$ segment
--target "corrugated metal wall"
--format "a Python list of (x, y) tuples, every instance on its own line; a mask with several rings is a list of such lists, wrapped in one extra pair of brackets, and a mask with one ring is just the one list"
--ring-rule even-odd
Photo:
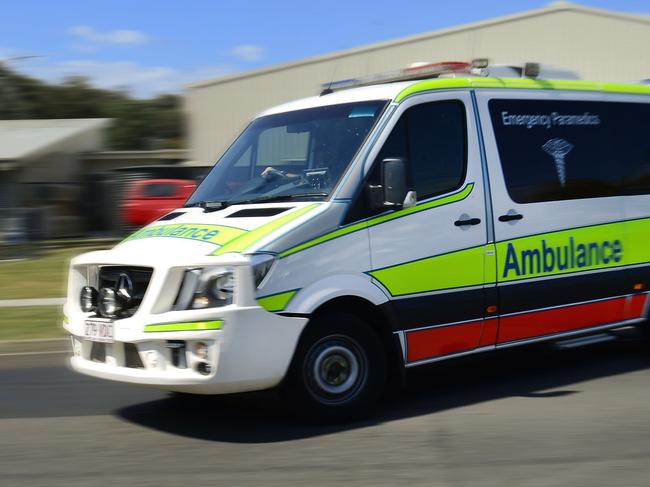
[(321, 83), (334, 79), (341, 79), (397, 69), (418, 61), (468, 60), (478, 57), (488, 57), (492, 63), (519, 63), (535, 61), (573, 69), (589, 80), (622, 82), (650, 78), (650, 22), (649, 18), (618, 15), (571, 5), (556, 5), (537, 11), (473, 25), (385, 43), (268, 69), (242, 76), (196, 85), (188, 90), (186, 100), (190, 129), (190, 146), (194, 160), (201, 163), (212, 163), (254, 115), (269, 107), (294, 99), (317, 94)]

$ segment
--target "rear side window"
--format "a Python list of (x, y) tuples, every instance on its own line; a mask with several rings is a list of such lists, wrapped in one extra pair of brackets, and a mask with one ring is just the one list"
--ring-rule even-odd
[(508, 193), (515, 202), (524, 203), (650, 193), (650, 104), (611, 102), (492, 99), (488, 104)]
[(176, 195), (176, 185), (172, 183), (152, 183), (147, 185), (142, 189), (142, 193), (144, 197), (154, 198), (158, 198), (173, 197)]
[(411, 183), (417, 194), (418, 200), (426, 199), (458, 188), (464, 179), (466, 162), (466, 130), (465, 111), (463, 103), (457, 100), (449, 100), (418, 105), (408, 109), (401, 117), (386, 141), (379, 154), (375, 164), (373, 177), (379, 177), (379, 163), (386, 158), (400, 157), (408, 159), (411, 175)]

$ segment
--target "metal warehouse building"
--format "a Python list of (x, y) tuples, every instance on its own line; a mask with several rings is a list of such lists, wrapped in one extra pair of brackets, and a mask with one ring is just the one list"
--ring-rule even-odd
[(576, 70), (585, 80), (625, 82), (650, 78), (650, 17), (600, 10), (559, 1), (547, 7), (522, 13), (370, 45), (202, 82), (189, 86), (186, 95), (186, 107), (189, 117), (191, 159), (202, 164), (213, 162), (252, 117), (266, 108), (294, 99), (317, 94), (321, 83), (330, 81), (334, 72), (337, 79), (350, 78), (402, 68), (413, 62), (457, 60), (466, 61), (480, 57), (488, 57), (491, 63), (511, 63), (538, 62)]

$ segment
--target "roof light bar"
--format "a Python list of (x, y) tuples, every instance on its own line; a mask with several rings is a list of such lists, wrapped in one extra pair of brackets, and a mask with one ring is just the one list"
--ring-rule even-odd
[(453, 61), (430, 63), (414, 63), (403, 69), (357, 78), (338, 80), (322, 84), (322, 95), (345, 89), (392, 82), (434, 77), (444, 74), (464, 72), (468, 73), (472, 66), (470, 63)]
[(442, 77), (472, 76), (485, 77), (507, 78), (522, 77), (534, 79), (580, 79), (578, 73), (565, 69), (528, 62), (523, 65), (511, 64), (490, 64), (488, 58), (476, 58), (469, 63), (454, 61), (449, 61), (434, 63), (414, 63), (403, 69), (357, 78), (339, 80), (322, 84), (321, 96), (337, 91), (352, 88), (392, 82)]

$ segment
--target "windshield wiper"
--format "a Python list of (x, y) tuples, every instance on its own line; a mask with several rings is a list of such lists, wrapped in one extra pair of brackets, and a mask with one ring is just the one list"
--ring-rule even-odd
[(208, 212), (217, 211), (225, 208), (230, 204), (226, 201), (214, 201), (204, 200), (198, 202), (186, 205), (183, 207), (201, 207), (206, 213)]
[(284, 195), (263, 196), (258, 198), (253, 198), (245, 200), (226, 201), (225, 203), (229, 205), (238, 204), (244, 204), (261, 203), (270, 202), (289, 201), (301, 198), (305, 198), (326, 197), (330, 194), (323, 192), (313, 192), (311, 193), (303, 193)]

